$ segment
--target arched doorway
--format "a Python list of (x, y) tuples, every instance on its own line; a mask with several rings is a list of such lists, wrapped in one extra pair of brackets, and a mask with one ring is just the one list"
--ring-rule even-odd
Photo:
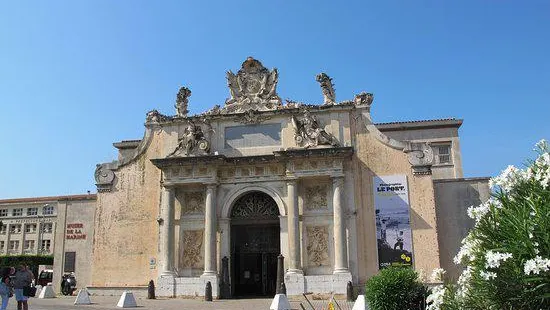
[(231, 210), (231, 242), (232, 272), (232, 284), (233, 296), (239, 297), (256, 296), (271, 296), (275, 294), (277, 263), (277, 257), (280, 253), (280, 235), (279, 212), (276, 202), (268, 194), (258, 191), (252, 191), (242, 196), (235, 201)]

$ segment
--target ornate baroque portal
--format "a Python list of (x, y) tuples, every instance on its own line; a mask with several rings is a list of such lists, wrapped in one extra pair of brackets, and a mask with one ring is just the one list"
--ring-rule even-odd
[(254, 191), (246, 194), (237, 200), (234, 204), (231, 211), (231, 246), (232, 268), (232, 288), (234, 296), (272, 296), (275, 292), (277, 257), (280, 253), (280, 242), (279, 211), (276, 203), (270, 196), (262, 192)]

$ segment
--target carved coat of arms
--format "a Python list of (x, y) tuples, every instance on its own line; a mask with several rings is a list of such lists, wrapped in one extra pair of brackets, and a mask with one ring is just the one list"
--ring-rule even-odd
[(236, 74), (230, 71), (227, 72), (227, 79), (231, 97), (226, 100), (226, 105), (223, 109), (227, 112), (245, 112), (251, 110), (262, 111), (275, 109), (281, 105), (281, 101), (276, 92), (276, 88), (278, 80), (278, 70), (274, 69), (270, 71), (263, 66), (261, 62), (249, 56), (240, 69)]

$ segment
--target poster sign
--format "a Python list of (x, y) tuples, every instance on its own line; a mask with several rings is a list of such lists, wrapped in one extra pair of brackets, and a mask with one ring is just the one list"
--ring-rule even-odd
[(377, 176), (373, 178), (376, 230), (377, 228), (377, 239), (379, 268), (382, 269), (391, 266), (412, 266), (413, 261), (412, 252), (412, 238), (410, 224), (409, 201), (407, 179), (406, 175), (392, 175), (390, 176)]

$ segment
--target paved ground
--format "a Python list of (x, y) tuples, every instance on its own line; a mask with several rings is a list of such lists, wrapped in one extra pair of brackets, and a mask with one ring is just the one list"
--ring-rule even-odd
[[(137, 299), (136, 302), (139, 307), (134, 309), (174, 310), (190, 310), (194, 309), (201, 310), (257, 310), (264, 309), (268, 310), (271, 302), (270, 299), (225, 300), (219, 300), (212, 302), (205, 302), (201, 300), (177, 299), (158, 299), (154, 300), (142, 299)], [(119, 297), (111, 296), (91, 296), (92, 305), (73, 305), (75, 297), (61, 296), (53, 299), (45, 299), (31, 298), (29, 301), (29, 310), (64, 310), (73, 309), (96, 310), (121, 309), (116, 306)], [(11, 297), (7, 310), (17, 310), (16, 301)], [(297, 307), (300, 308), (298, 303)]]
[[(158, 299), (154, 300), (142, 299), (136, 299), (138, 307), (133, 309), (170, 310), (265, 310), (269, 310), (272, 299), (251, 299), (229, 300), (218, 300), (211, 302), (204, 302), (203, 300), (177, 299)], [(31, 298), (29, 301), (29, 310), (67, 310), (71, 309), (84, 310), (94, 310), (123, 309), (116, 307), (119, 297), (113, 296), (90, 296), (93, 304), (89, 305), (73, 305), (75, 297), (60, 296), (53, 299), (45, 299)], [(14, 298), (10, 298), (8, 310), (17, 310), (16, 302)], [(351, 309), (352, 304), (348, 304), (345, 302), (339, 302), (342, 310)], [(293, 309), (301, 310), (300, 301), (293, 301), (291, 304)], [(325, 306), (321, 308), (321, 302), (312, 300), (313, 305), (318, 309), (326, 309), (326, 304)], [(307, 310), (311, 310), (311, 307), (306, 307)], [(322, 302), (323, 305), (327, 302)]]

